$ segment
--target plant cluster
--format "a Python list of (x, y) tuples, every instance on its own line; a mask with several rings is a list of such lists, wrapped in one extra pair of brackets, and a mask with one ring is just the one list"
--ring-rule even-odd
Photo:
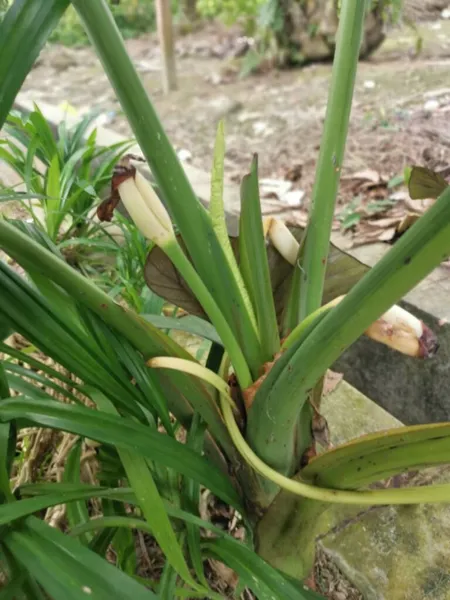
[[(275, 219), (262, 220), (256, 156), (242, 182), (238, 237), (227, 232), (223, 199), (225, 139), (223, 125), (219, 125), (212, 162), (211, 203), (206, 210), (195, 194), (128, 55), (105, 0), (72, 0), (112, 83), (155, 180), (155, 186), (142, 175), (135, 155), (122, 156), (110, 174), (111, 193), (98, 212), (103, 219), (123, 204), (130, 221), (127, 242), (138, 246), (135, 261), (123, 264), (122, 279), (129, 282), (135, 268), (152, 291), (190, 314), (182, 319), (154, 313), (141, 292), (132, 309), (95, 284), (90, 273), (69, 264), (58, 247), (63, 220), (55, 225), (51, 202), (61, 201), (63, 188), (49, 160), (40, 189), (51, 231), (0, 220), (0, 249), (10, 258), (0, 262), (0, 319), (2, 334), (0, 372), (0, 566), (8, 597), (81, 599), (222, 598), (211, 586), (205, 568), (211, 558), (236, 572), (235, 599), (250, 591), (259, 600), (312, 600), (321, 596), (304, 585), (313, 565), (316, 531), (330, 504), (373, 505), (448, 502), (450, 485), (385, 489), (371, 488), (372, 483), (405, 471), (449, 462), (450, 423), (401, 428), (360, 438), (347, 445), (329, 449), (320, 404), (326, 370), (362, 333), (418, 359), (430, 358), (438, 348), (435, 335), (419, 320), (395, 304), (450, 253), (450, 189), (442, 177), (416, 166), (408, 175), (412, 198), (437, 197), (436, 202), (399, 240), (376, 266), (370, 270), (329, 244), (348, 127), (366, 3), (343, 0), (326, 116), (307, 230), (291, 230)], [(0, 125), (5, 123), (16, 95), (34, 61), (69, 5), (68, 0), (16, 0), (0, 27), (0, 76), (5, 88), (0, 100)], [(47, 481), (18, 481), (15, 454), (30, 427), (45, 427), (69, 437), (63, 476)], [(136, 531), (150, 534), (166, 560), (157, 582), (137, 574)], [(205, 507), (204, 494), (227, 506), (241, 532), (239, 539), (212, 521)], [(195, 357), (167, 332), (176, 327), (203, 338), (208, 342)], [(44, 512), (54, 505), (65, 505), (64, 528), (49, 527)], [(26, 340), (25, 349), (5, 341), (11, 331)], [(96, 476), (87, 477), (84, 468), (89, 456), (96, 464)], [(35, 182), (25, 156), (24, 182)]]

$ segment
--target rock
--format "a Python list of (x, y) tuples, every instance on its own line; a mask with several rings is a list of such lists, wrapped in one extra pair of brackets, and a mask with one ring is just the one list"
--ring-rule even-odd
[[(322, 537), (320, 544), (322, 548), (362, 593), (365, 600), (450, 600), (450, 549), (448, 541), (450, 537), (450, 507), (446, 505), (421, 505), (397, 507), (378, 507), (363, 511), (349, 521), (342, 521), (349, 518), (349, 509), (335, 509), (336, 518), (341, 519), (343, 524)], [(412, 486), (426, 483), (449, 483), (450, 473), (448, 469), (429, 469), (427, 477), (420, 475), (409, 481)]]

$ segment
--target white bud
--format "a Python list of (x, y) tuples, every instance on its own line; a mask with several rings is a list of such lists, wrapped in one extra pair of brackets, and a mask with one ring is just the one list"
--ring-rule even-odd
[[(159, 198), (154, 191), (150, 183), (141, 175), (137, 173), (135, 177), (130, 176), (118, 185), (118, 192), (123, 203), (133, 221), (144, 236), (159, 246), (163, 246), (174, 239), (175, 236), (170, 218)], [(138, 188), (136, 178), (140, 181)]]

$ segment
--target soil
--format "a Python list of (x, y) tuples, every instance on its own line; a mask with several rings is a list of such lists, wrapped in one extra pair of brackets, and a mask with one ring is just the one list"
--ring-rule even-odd
[[(139, 71), (172, 142), (196, 166), (209, 171), (216, 127), (219, 119), (225, 118), (227, 137), (226, 171), (236, 182), (246, 173), (253, 153), (258, 153), (261, 177), (294, 180), (294, 188), (306, 192), (300, 210), (306, 210), (312, 187), (332, 65), (319, 64), (296, 70), (268, 70), (246, 77), (240, 77), (241, 60), (232, 57), (240, 42), (238, 30), (226, 30), (215, 23), (177, 39), (178, 90), (164, 97), (162, 90), (160, 54), (156, 38), (151, 35), (127, 42), (127, 48)], [(450, 21), (443, 19), (428, 21), (423, 14), (417, 29), (423, 38), (422, 52), (416, 53), (417, 34), (406, 26), (389, 30), (386, 41), (373, 57), (359, 65), (343, 176), (369, 170), (379, 173), (387, 181), (402, 172), (405, 165), (420, 164), (436, 168), (447, 167), (450, 142), (450, 126), (448, 116), (450, 109)], [(131, 136), (130, 129), (97, 58), (89, 48), (73, 49), (49, 46), (42, 53), (20, 92), (35, 102), (44, 101), (55, 105), (68, 104), (82, 114), (94, 108), (99, 110), (98, 123)], [(359, 600), (361, 596), (324, 555), (319, 554), (315, 572), (317, 586), (332, 600)], [(354, 187), (343, 185), (338, 203), (338, 212), (354, 197)]]
[[(237, 183), (248, 170), (253, 153), (258, 153), (260, 172), (262, 178), (294, 179), (293, 189), (301, 192), (303, 197), (298, 207), (299, 212), (306, 212), (311, 191), (325, 112), (331, 64), (314, 64), (301, 69), (282, 70), (264, 69), (259, 73), (245, 77), (239, 76), (246, 58), (235, 58), (243, 42), (237, 29), (226, 29), (217, 24), (210, 24), (200, 30), (179, 37), (176, 44), (177, 54), (178, 89), (165, 97), (162, 90), (160, 54), (156, 37), (152, 35), (128, 41), (127, 47), (172, 142), (183, 157), (198, 167), (209, 171), (216, 127), (220, 118), (225, 119), (227, 149), (225, 166), (227, 175)], [(450, 125), (447, 116), (450, 109), (450, 19), (418, 22), (416, 31), (407, 26), (392, 28), (380, 49), (368, 60), (359, 65), (345, 159), (341, 176), (353, 178), (351, 174), (370, 171), (379, 173), (385, 183), (402, 174), (405, 166), (417, 164), (435, 169), (446, 168), (450, 137)], [(81, 114), (93, 109), (99, 111), (98, 123), (131, 136), (131, 131), (99, 62), (90, 48), (69, 49), (50, 45), (42, 53), (24, 85), (21, 94), (37, 102), (44, 101), (57, 106), (65, 105)], [(343, 214), (343, 206), (360, 196), (360, 191), (352, 184), (341, 186), (336, 215)], [(389, 206), (377, 212), (377, 218), (406, 214), (408, 207), (397, 207), (393, 215)], [(389, 194), (385, 186), (370, 194), (371, 199), (385, 199)], [(358, 244), (365, 241), (365, 230), (360, 236), (356, 225), (349, 230), (350, 237), (356, 235)], [(374, 233), (370, 230), (368, 238), (389, 241), (392, 236)], [(422, 50), (416, 54), (418, 35), (422, 40)]]

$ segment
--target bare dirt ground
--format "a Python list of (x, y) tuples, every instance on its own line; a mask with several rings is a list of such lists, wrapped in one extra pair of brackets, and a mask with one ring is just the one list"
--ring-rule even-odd
[[(305, 212), (312, 186), (326, 104), (331, 68), (329, 64), (312, 65), (302, 69), (278, 71), (273, 70), (243, 78), (239, 74), (240, 64), (232, 56), (238, 33), (213, 24), (177, 39), (178, 90), (165, 97), (162, 92), (160, 53), (155, 35), (128, 41), (127, 46), (172, 142), (196, 166), (209, 170), (216, 126), (219, 119), (225, 118), (227, 135), (226, 172), (236, 182), (246, 173), (253, 153), (259, 153), (260, 175), (265, 178), (290, 179), (293, 189), (305, 192), (301, 205), (294, 206), (300, 214)], [(418, 24), (424, 47), (417, 57), (415, 51), (416, 33), (408, 27), (391, 29), (383, 45), (371, 59), (360, 63), (357, 79), (341, 189), (337, 210), (355, 243), (392, 240), (398, 224), (406, 213), (425, 207), (410, 207), (404, 191), (388, 189), (387, 183), (402, 173), (405, 165), (418, 164), (437, 169), (447, 167), (450, 142), (450, 20), (440, 18)], [(98, 122), (126, 134), (131, 132), (96, 56), (89, 48), (69, 49), (53, 46), (46, 49), (25, 82), (22, 92), (35, 102), (41, 100), (57, 105), (68, 103), (81, 113), (97, 108), (101, 112)], [(349, 220), (354, 212), (360, 216)]]

